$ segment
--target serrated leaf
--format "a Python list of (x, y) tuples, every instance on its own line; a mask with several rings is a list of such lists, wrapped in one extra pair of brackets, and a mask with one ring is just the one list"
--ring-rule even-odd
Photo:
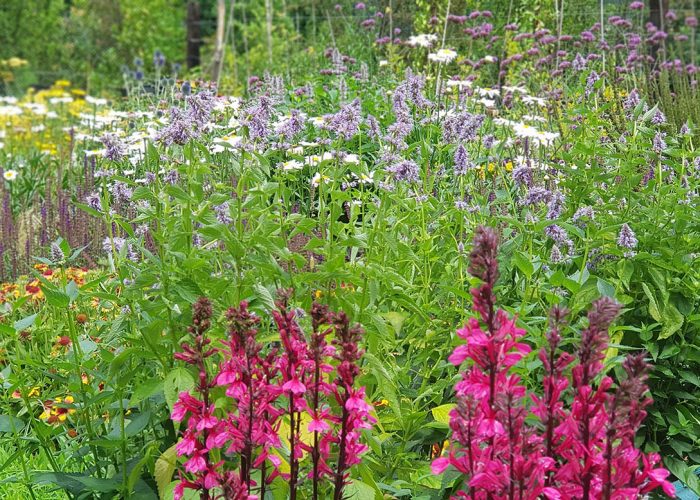
[(176, 446), (175, 444), (162, 453), (160, 457), (155, 461), (154, 475), (158, 489), (158, 492), (161, 499), (166, 498), (166, 491), (176, 468), (177, 463)]
[(270, 311), (275, 308), (274, 303), (274, 299), (272, 295), (266, 287), (261, 284), (257, 283), (253, 285), (257, 300), (261, 303), (261, 304), (265, 310)]
[(659, 335), (659, 340), (666, 339), (678, 331), (682, 326), (684, 322), (684, 317), (673, 304), (669, 303), (663, 310), (662, 329)]

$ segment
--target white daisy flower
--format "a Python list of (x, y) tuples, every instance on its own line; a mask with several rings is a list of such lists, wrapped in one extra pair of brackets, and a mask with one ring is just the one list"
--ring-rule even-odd
[(546, 119), (543, 117), (537, 115), (533, 115), (525, 114), (527, 115), (523, 115), (523, 119), (528, 121), (545, 123)]
[(210, 148), (210, 152), (214, 154), (220, 153), (229, 150), (234, 149), (238, 147), (242, 141), (242, 137), (233, 135), (235, 136), (224, 136), (213, 139), (213, 144)]
[(434, 34), (421, 34), (417, 35), (410, 36), (406, 43), (408, 45), (412, 47), (423, 47), (428, 48), (432, 46), (434, 42), (436, 42), (438, 37)]
[(523, 138), (537, 138), (540, 132), (534, 127), (530, 125), (520, 122), (522, 123), (517, 123), (513, 125), (513, 130), (516, 136)]
[(107, 104), (108, 100), (103, 98), (99, 98), (88, 95), (88, 96), (84, 97), (86, 102), (95, 106), (103, 106)]
[(304, 165), (301, 161), (295, 160), (290, 160), (282, 163), (282, 168), (284, 171), (288, 171), (299, 170), (303, 169)]
[(19, 173), (15, 170), (11, 169), (6, 171), (3, 174), (4, 179), (8, 181), (13, 181), (17, 178), (18, 174)]
[(330, 178), (317, 172), (313, 177), (311, 181), (311, 185), (314, 187), (318, 187), (321, 183), (327, 184), (330, 182)]
[(457, 57), (457, 53), (453, 50), (449, 49), (439, 49), (436, 53), (432, 53), (428, 55), (428, 59), (433, 62), (442, 63), (449, 63), (453, 61)]
[(538, 97), (534, 96), (524, 95), (522, 98), (523, 102), (527, 104), (534, 104), (542, 107), (546, 106), (546, 100), (543, 98)]
[(350, 164), (359, 165), (360, 161), (359, 155), (355, 154), (348, 154), (343, 157), (343, 162), (347, 164)]
[(488, 98), (493, 98), (497, 97), (501, 94), (500, 93), (499, 89), (489, 88), (477, 88), (476, 91), (481, 97)]

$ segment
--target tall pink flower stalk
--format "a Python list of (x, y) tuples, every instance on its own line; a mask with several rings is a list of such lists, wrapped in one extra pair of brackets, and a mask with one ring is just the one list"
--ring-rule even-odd
[(433, 460), (433, 473), (440, 474), (450, 465), (466, 476), (462, 487), (453, 498), (475, 499), (634, 499), (659, 487), (671, 497), (675, 492), (657, 454), (643, 454), (634, 446), (634, 436), (646, 415), (645, 409), (650, 403), (646, 382), (648, 367), (642, 354), (629, 356), (622, 365), (627, 376), (615, 385), (611, 377), (603, 375), (605, 354), (608, 344), (608, 329), (621, 307), (609, 298), (601, 298), (592, 305), (576, 356), (559, 351), (567, 311), (559, 307), (552, 310), (545, 346), (538, 354), (544, 368), (542, 395), (529, 394), (512, 369), (531, 349), (519, 340), (526, 334), (505, 311), (496, 308), (494, 290), (498, 275), (497, 236), (494, 230), (481, 227), (476, 232), (469, 271), (483, 282), (471, 290), (476, 314), (457, 334), (467, 343), (456, 348), (448, 360), (457, 366), (467, 362), (460, 381), (455, 385), (456, 405), (450, 414), (451, 442), (447, 455)]
[[(263, 499), (270, 483), (279, 476), (288, 483), (289, 498), (296, 498), (301, 490), (304, 498), (342, 498), (351, 467), (360, 463), (360, 454), (367, 449), (360, 441), (360, 430), (370, 428), (374, 421), (363, 388), (354, 388), (355, 380), (360, 372), (359, 364), (363, 351), (358, 347), (363, 331), (358, 325), (352, 326), (344, 313), (333, 313), (325, 306), (314, 303), (311, 313), (312, 330), (307, 337), (297, 320), (298, 312), (288, 308), (291, 291), (281, 291), (272, 315), (280, 337), (281, 347), (265, 347), (256, 340), (261, 319), (249, 311), (246, 301), (227, 311), (228, 338), (214, 349), (205, 335), (210, 326), (212, 313), (209, 299), (200, 299), (193, 308), (193, 326), (189, 329), (192, 339), (184, 344), (177, 358), (196, 367), (200, 380), (192, 394), (183, 392), (174, 406), (172, 419), (188, 422), (177, 447), (177, 455), (186, 457), (183, 474), (175, 492), (176, 498), (181, 498), (185, 488), (200, 490), (202, 498)], [(211, 402), (211, 391), (224, 389), (228, 402), (218, 411)], [(288, 471), (281, 463), (288, 456)], [(207, 374), (215, 367), (218, 371), (213, 375)], [(309, 474), (300, 474), (307, 466)]]

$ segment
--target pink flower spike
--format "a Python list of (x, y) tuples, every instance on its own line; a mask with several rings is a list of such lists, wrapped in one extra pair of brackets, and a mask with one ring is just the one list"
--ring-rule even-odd
[(202, 472), (207, 468), (205, 460), (201, 453), (195, 453), (185, 464), (185, 471), (192, 473)]
[(550, 487), (546, 487), (541, 491), (548, 500), (559, 500), (562, 498), (560, 493), (557, 489)]
[(431, 469), (432, 473), (436, 475), (441, 474), (447, 469), (450, 464), (449, 458), (445, 457), (441, 457), (434, 460), (431, 465)]
[(177, 443), (176, 447), (177, 455), (180, 456), (185, 455), (189, 456), (195, 451), (197, 442), (194, 437), (192, 433), (186, 432), (182, 439)]
[(287, 392), (291, 392), (291, 393), (296, 395), (305, 394), (306, 388), (303, 383), (296, 379), (293, 379), (286, 382), (282, 387), (283, 391)]
[(308, 432), (324, 432), (330, 429), (330, 425), (326, 422), (318, 418), (314, 418), (309, 422), (308, 427)]
[(464, 360), (468, 358), (469, 354), (469, 350), (467, 345), (460, 345), (454, 349), (453, 353), (448, 357), (448, 361), (455, 366), (459, 366)]
[(346, 410), (357, 410), (365, 412), (371, 411), (371, 407), (364, 399), (361, 394), (356, 394), (351, 397), (346, 401), (345, 406)]

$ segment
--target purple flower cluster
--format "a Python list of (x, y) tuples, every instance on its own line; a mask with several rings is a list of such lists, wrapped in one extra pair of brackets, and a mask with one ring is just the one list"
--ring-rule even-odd
[(387, 172), (392, 174), (395, 181), (400, 182), (414, 183), (420, 181), (420, 171), (418, 166), (414, 161), (408, 160), (402, 160), (388, 167)]
[(361, 104), (359, 99), (355, 99), (350, 103), (342, 106), (338, 112), (328, 117), (327, 124), (327, 128), (346, 140), (352, 139), (359, 131), (359, 127), (362, 120), (361, 111)]

